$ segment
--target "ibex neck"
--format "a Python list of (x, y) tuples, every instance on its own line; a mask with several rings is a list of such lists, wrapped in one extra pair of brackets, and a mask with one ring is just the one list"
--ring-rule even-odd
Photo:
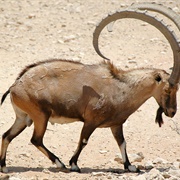
[(121, 79), (119, 80), (123, 82), (121, 84), (120, 82), (119, 91), (120, 93), (118, 97), (118, 100), (121, 101), (122, 105), (122, 110), (126, 111), (126, 109), (130, 109), (134, 112), (135, 111), (148, 99), (153, 96), (153, 92), (155, 87), (155, 81), (153, 75), (154, 70), (152, 69), (138, 69), (136, 70), (129, 71), (125, 73), (124, 73)]

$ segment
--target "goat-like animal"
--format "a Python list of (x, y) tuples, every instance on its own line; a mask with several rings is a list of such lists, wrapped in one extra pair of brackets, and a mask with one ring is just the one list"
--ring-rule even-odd
[(160, 125), (163, 123), (161, 114), (164, 112), (166, 116), (173, 117), (176, 113), (177, 109), (176, 96), (180, 74), (179, 52), (180, 48), (177, 40), (173, 33), (161, 22), (155, 18), (141, 12), (137, 12), (133, 10), (126, 11), (126, 15), (139, 16), (147, 19), (158, 24), (170, 43), (174, 53), (175, 63), (176, 67), (174, 67), (171, 76), (163, 70), (146, 68), (142, 68), (125, 71), (117, 68), (109, 61), (103, 61), (102, 63), (93, 65), (86, 65), (77, 62), (61, 60), (51, 60), (37, 63), (26, 67), (19, 75), (15, 82), (3, 96), (1, 100), (1, 105), (10, 92), (12, 105), (16, 114), (16, 120), (10, 129), (3, 134), (0, 159), (1, 172), (7, 172), (6, 163), (6, 154), (9, 143), (27, 127), (34, 123), (34, 130), (31, 142), (54, 163), (63, 171), (67, 170), (65, 166), (59, 159), (44, 146), (43, 141), (43, 137), (47, 127), (48, 121), (52, 123), (58, 123), (63, 124), (81, 120), (84, 124), (82, 129), (78, 146), (70, 161), (71, 171), (81, 172), (77, 164), (78, 158), (82, 150), (87, 143), (90, 136), (96, 128), (101, 128), (110, 127), (122, 154), (125, 169), (135, 172), (139, 170), (130, 163), (126, 151), (126, 145), (123, 133), (123, 124), (129, 116), (139, 108), (145, 101), (151, 97), (155, 98), (160, 107), (158, 111), (156, 120)]

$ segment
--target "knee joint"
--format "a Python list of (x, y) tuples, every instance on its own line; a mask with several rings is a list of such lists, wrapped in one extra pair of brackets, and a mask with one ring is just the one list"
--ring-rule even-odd
[(31, 139), (31, 143), (36, 146), (40, 146), (38, 145), (42, 144), (42, 140), (40, 139), (39, 139), (32, 137)]

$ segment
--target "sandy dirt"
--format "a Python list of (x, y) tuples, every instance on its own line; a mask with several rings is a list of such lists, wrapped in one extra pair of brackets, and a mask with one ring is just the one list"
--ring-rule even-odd
[[(27, 65), (35, 62), (53, 58), (70, 59), (88, 64), (99, 63), (102, 59), (96, 53), (92, 45), (92, 37), (95, 26), (100, 20), (110, 12), (114, 11), (127, 6), (134, 2), (144, 2), (140, 0), (138, 1), (126, 0), (122, 1), (116, 0), (98, 0), (100, 1), (89, 0), (85, 1), (81, 0), (50, 0), (31, 0), (0, 0), (0, 97), (5, 92), (14, 81), (21, 69)], [(127, 173), (123, 173), (123, 165), (114, 160), (120, 152), (118, 147), (109, 129), (97, 129), (91, 137), (87, 146), (81, 154), (78, 163), (81, 168), (82, 173), (65, 173), (61, 172), (39, 151), (30, 143), (33, 127), (32, 125), (21, 134), (10, 144), (7, 155), (7, 166), (9, 170), (8, 176), (12, 179), (76, 179), (117, 179), (125, 174), (127, 178), (138, 176), (137, 174)], [(172, 52), (167, 41), (160, 32), (148, 24), (137, 20), (128, 19), (115, 22), (113, 33), (108, 33), (105, 29), (100, 39), (100, 44), (102, 51), (108, 57), (119, 67), (123, 69), (127, 69), (139, 67), (152, 67), (161, 68), (168, 71), (173, 64)], [(173, 119), (163, 116), (165, 123), (160, 129), (155, 122), (156, 111), (158, 106), (154, 99), (150, 99), (133, 114), (129, 118), (124, 127), (124, 132), (127, 144), (127, 148), (128, 154), (135, 154), (139, 152), (143, 152), (144, 158), (141, 162), (134, 162), (134, 164), (143, 166), (148, 160), (152, 161), (158, 157), (162, 158), (171, 163), (180, 160), (180, 127), (180, 92), (177, 96), (178, 107), (178, 111), (176, 115)], [(61, 125), (48, 125), (44, 140), (45, 145), (67, 165), (76, 148), (83, 123), (78, 122), (73, 124)], [(0, 108), (0, 134), (2, 135), (13, 123), (15, 116), (8, 96), (5, 102)], [(180, 14), (180, 0), (159, 0), (158, 2), (172, 8)], [(2, 172), (0, 178), (5, 176)], [(180, 38), (180, 33), (176, 31), (179, 36)]]

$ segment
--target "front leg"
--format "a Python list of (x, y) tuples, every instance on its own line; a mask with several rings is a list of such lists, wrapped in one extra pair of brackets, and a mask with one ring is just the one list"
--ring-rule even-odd
[(123, 133), (123, 128), (121, 124), (120, 126), (116, 126), (112, 127), (111, 128), (112, 133), (120, 149), (124, 165), (124, 169), (129, 171), (132, 172), (139, 172), (139, 170), (140, 169), (136, 168), (136, 166), (132, 165), (131, 164), (128, 158), (126, 150), (126, 144)]
[(88, 141), (88, 140), (90, 136), (93, 132), (95, 129), (94, 125), (88, 124), (89, 125), (85, 124), (84, 125), (81, 132), (79, 143), (77, 149), (71, 159), (69, 163), (70, 163), (71, 169), (69, 170), (76, 172), (80, 172), (80, 169), (77, 164), (78, 158), (83, 148), (87, 145)]

